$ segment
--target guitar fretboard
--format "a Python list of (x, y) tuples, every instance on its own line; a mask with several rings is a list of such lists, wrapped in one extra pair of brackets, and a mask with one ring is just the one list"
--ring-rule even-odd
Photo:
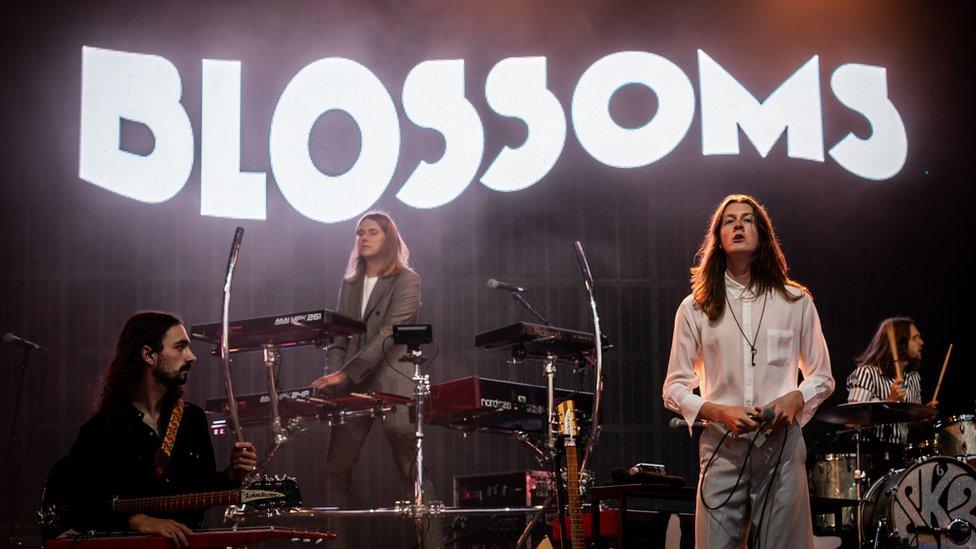
[(240, 504), (241, 494), (239, 490), (221, 491), (167, 496), (123, 499), (116, 501), (114, 505), (114, 510), (122, 512), (179, 512), (205, 510), (213, 507)]

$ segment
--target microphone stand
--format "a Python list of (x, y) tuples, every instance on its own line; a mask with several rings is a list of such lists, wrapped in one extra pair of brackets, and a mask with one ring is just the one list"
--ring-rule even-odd
[(519, 303), (544, 324), (547, 326), (551, 326), (551, 322), (549, 318), (538, 311), (522, 296), (520, 292), (513, 291), (509, 291), (513, 299)]
[(594, 338), (596, 361), (596, 378), (590, 430), (583, 458), (580, 465), (581, 474), (586, 471), (588, 463), (599, 436), (599, 415), (601, 404), (601, 398), (603, 390), (603, 343), (601, 326), (593, 289), (593, 278), (586, 259), (581, 243), (577, 240), (574, 246), (583, 277), (584, 285), (588, 295), (594, 326)]
[(14, 503), (17, 499), (16, 494), (18, 486), (19, 474), (12, 474), (10, 467), (14, 447), (19, 445), (20, 441), (16, 432), (28, 366), (32, 348), (26, 347), (21, 366), (20, 376), (13, 414), (4, 461), (4, 471), (9, 480), (8, 491), (8, 511), (11, 515), (10, 528), (8, 532), (8, 542), (10, 542), (14, 531)]

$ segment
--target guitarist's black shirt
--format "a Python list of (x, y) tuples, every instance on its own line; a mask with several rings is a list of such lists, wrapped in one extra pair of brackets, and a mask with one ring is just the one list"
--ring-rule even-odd
[[(71, 505), (67, 526), (79, 531), (128, 531), (128, 519), (133, 513), (112, 512), (108, 504), (113, 497), (124, 498), (159, 496), (228, 489), (236, 487), (225, 471), (217, 471), (213, 448), (205, 415), (202, 409), (186, 402), (167, 473), (160, 478), (154, 474), (156, 455), (169, 420), (169, 412), (161, 418), (161, 435), (157, 433), (143, 421), (143, 414), (131, 405), (115, 414), (97, 414), (83, 425), (66, 461), (60, 464), (59, 501)], [(149, 513), (152, 517), (177, 519), (191, 528), (198, 528), (203, 520), (203, 511), (169, 514)]]

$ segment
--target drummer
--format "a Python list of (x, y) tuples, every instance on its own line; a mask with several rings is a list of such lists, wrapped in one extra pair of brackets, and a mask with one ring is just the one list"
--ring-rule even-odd
[[(847, 379), (848, 402), (864, 402), (879, 401), (921, 403), (921, 378), (919, 370), (924, 343), (914, 321), (907, 317), (899, 316), (885, 319), (880, 324), (867, 348), (856, 358), (857, 366)], [(900, 423), (880, 426), (874, 430), (877, 439), (884, 443), (903, 445), (908, 441), (908, 424)], [(889, 325), (893, 326), (902, 376), (898, 375), (886, 335)], [(939, 402), (932, 400), (927, 405), (935, 408)]]

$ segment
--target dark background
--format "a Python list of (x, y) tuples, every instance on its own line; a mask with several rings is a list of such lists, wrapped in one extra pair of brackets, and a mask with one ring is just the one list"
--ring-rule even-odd
[[(688, 270), (712, 208), (728, 192), (752, 193), (765, 203), (776, 223), (794, 277), (811, 287), (821, 316), (839, 386), (830, 403), (846, 400), (843, 382), (880, 319), (896, 313), (914, 316), (926, 342), (922, 389), (928, 398), (949, 341), (956, 347), (940, 396), (944, 413), (972, 412), (969, 279), (973, 272), (972, 202), (973, 45), (970, 8), (948, 3), (884, 2), (607, 3), (519, 2), (498, 0), (460, 3), (206, 2), (90, 2), (0, 9), (0, 167), (0, 329), (38, 341), (49, 351), (31, 356), (19, 426), (22, 437), (0, 491), (1, 536), (31, 534), (45, 473), (70, 445), (89, 412), (94, 390), (122, 323), (134, 311), (148, 307), (175, 311), (189, 324), (217, 321), (228, 247), (235, 225), (246, 229), (231, 311), (238, 318), (333, 306), (353, 235), (354, 221), (319, 225), (289, 207), (274, 183), (267, 152), (271, 113), (286, 84), (303, 66), (321, 57), (347, 56), (369, 67), (385, 84), (401, 113), (402, 145), (397, 171), (377, 206), (397, 217), (424, 283), (422, 321), (433, 323), (440, 354), (431, 371), (434, 383), (473, 374), (541, 384), (540, 365), (507, 366), (504, 353), (475, 350), (473, 334), (529, 316), (505, 295), (484, 288), (489, 277), (535, 288), (557, 326), (592, 330), (571, 244), (580, 238), (590, 256), (604, 328), (617, 347), (608, 357), (604, 435), (592, 466), (604, 481), (611, 467), (642, 461), (663, 463), (693, 483), (697, 472), (695, 440), (665, 427), (670, 416), (660, 400), (676, 306), (688, 292)], [(814, 54), (820, 55), (825, 151), (850, 131), (866, 138), (871, 129), (863, 117), (843, 107), (829, 91), (829, 75), (844, 62), (886, 66), (890, 98), (903, 118), (908, 136), (908, 160), (897, 176), (882, 182), (859, 179), (829, 158), (823, 163), (788, 158), (782, 136), (765, 160), (741, 134), (741, 155), (704, 157), (701, 153), (700, 110), (681, 144), (664, 159), (640, 169), (616, 169), (598, 163), (581, 148), (570, 124), (561, 158), (545, 179), (523, 191), (499, 194), (474, 181), (454, 202), (432, 210), (412, 209), (394, 196), (420, 160), (438, 160), (444, 143), (438, 133), (414, 126), (402, 115), (401, 88), (408, 71), (422, 60), (464, 58), (468, 97), (479, 111), (487, 133), (482, 171), (504, 145), (518, 146), (524, 138), (524, 124), (494, 115), (484, 99), (484, 78), (495, 63), (508, 56), (547, 55), (549, 84), (566, 111), (580, 73), (605, 54), (627, 50), (651, 51), (672, 60), (697, 85), (697, 48), (704, 50), (761, 99)], [(196, 139), (195, 169), (180, 194), (163, 204), (143, 204), (103, 190), (77, 178), (82, 45), (161, 55), (177, 65)], [(242, 169), (268, 172), (268, 219), (248, 222), (199, 215), (200, 64), (203, 59), (240, 59), (243, 63)], [(533, 467), (530, 453), (505, 436), (469, 436), (432, 428), (426, 458), (442, 500), (450, 503), (452, 476)], [(298, 437), (277, 459), (273, 469), (298, 475), (306, 504), (323, 505), (322, 471), (328, 434), (321, 426)], [(376, 430), (357, 468), (357, 505), (388, 506), (399, 496), (388, 449)], [(308, 145), (320, 166), (341, 171), (356, 159), (359, 135), (349, 119), (333, 113), (323, 116)], [(6, 345), (0, 352), (0, 443), (6, 452), (23, 351)], [(610, 110), (622, 125), (640, 125), (654, 114), (657, 103), (647, 89), (630, 86), (617, 93)], [(188, 399), (199, 403), (222, 392), (219, 370), (206, 345), (194, 344), (200, 359), (190, 378)], [(320, 351), (286, 350), (281, 384), (305, 387), (323, 368)], [(258, 356), (246, 356), (234, 364), (235, 387), (242, 393), (262, 389), (263, 375)], [(391, 546), (406, 533), (406, 524), (392, 520), (361, 530), (358, 542)], [(814, 420), (805, 430), (809, 441), (827, 431)], [(228, 440), (217, 439), (218, 460), (226, 460)], [(248, 435), (263, 445), (266, 432), (252, 428)], [(560, 385), (574, 383), (564, 372)]]

